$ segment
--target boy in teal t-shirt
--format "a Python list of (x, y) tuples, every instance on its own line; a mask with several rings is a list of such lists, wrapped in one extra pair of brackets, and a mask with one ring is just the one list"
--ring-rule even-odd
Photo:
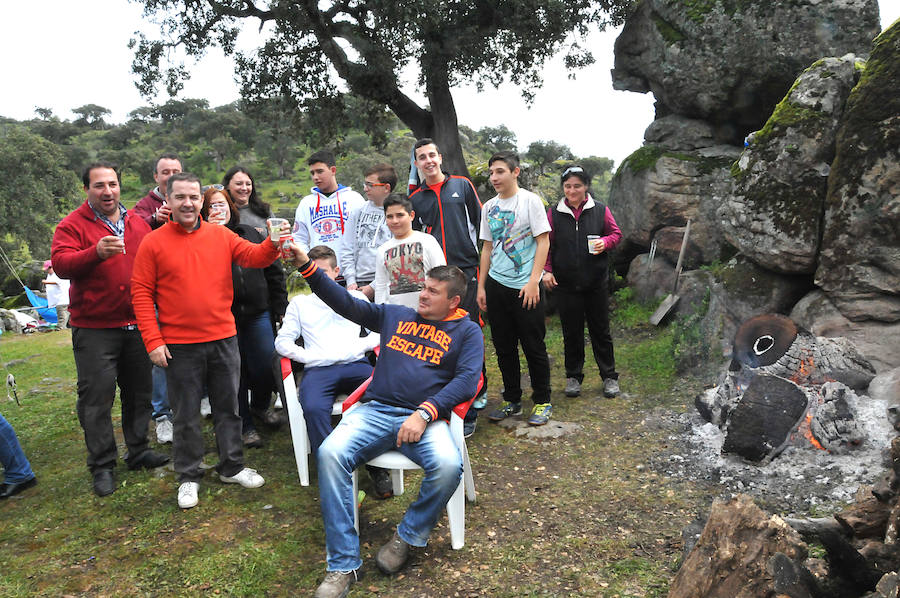
[(522, 392), (518, 346), (521, 342), (530, 374), (534, 407), (527, 423), (533, 425), (545, 425), (552, 415), (549, 362), (545, 345), (545, 311), (540, 292), (540, 282), (549, 248), (550, 226), (542, 200), (535, 193), (519, 188), (517, 178), (520, 172), (518, 156), (513, 152), (504, 151), (494, 154), (489, 161), (490, 180), (498, 195), (483, 205), (479, 237), (484, 242), (480, 265), (482, 274), (478, 287), (477, 300), (480, 308), (487, 313), (504, 387), (501, 406), (487, 416), (495, 422), (520, 413)]

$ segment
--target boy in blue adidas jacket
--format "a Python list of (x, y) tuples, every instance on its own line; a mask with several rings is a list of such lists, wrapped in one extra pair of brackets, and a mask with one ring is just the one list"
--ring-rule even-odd
[(458, 305), (468, 282), (457, 266), (438, 266), (429, 271), (416, 311), (401, 305), (374, 304), (355, 298), (323, 274), (296, 244), (288, 252), (313, 291), (339, 315), (381, 334), (381, 352), (361, 406), (349, 412), (318, 449), (318, 474), (321, 506), (326, 534), (327, 574), (316, 595), (342, 595), (357, 579), (357, 572), (361, 565), (359, 539), (354, 527), (351, 473), (361, 464), (394, 448), (422, 467), (425, 473), (417, 499), (409, 506), (392, 539), (377, 552), (376, 563), (383, 572), (392, 574), (404, 566), (410, 546), (425, 546), (438, 517), (458, 485), (462, 470), (462, 459), (450, 435), (449, 426), (435, 420), (448, 418), (452, 408), (474, 396), (481, 373), (484, 349), (481, 330)]

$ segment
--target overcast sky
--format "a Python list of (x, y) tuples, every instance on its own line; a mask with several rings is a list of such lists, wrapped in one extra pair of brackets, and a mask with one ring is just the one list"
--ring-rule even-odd
[[(0, 98), (0, 115), (21, 120), (33, 118), (35, 107), (50, 107), (59, 118), (72, 119), (71, 109), (91, 102), (112, 110), (111, 122), (123, 122), (130, 111), (151, 102), (137, 93), (131, 71), (132, 52), (126, 45), (135, 30), (148, 28), (139, 5), (121, 0), (34, 0), (30, 2), (3, 2), (5, 29), (0, 39), (0, 76), (5, 88)], [(613, 91), (609, 72), (613, 63), (613, 43), (619, 31), (611, 31), (593, 36), (591, 42), (597, 63), (578, 72), (576, 80), (570, 80), (559, 62), (547, 66), (544, 86), (529, 109), (514, 86), (477, 93), (474, 87), (458, 88), (454, 93), (460, 124), (475, 128), (504, 124), (516, 133), (521, 150), (534, 140), (552, 140), (566, 144), (579, 156), (598, 155), (613, 158), (617, 163), (641, 145), (644, 130), (653, 119), (653, 95)], [(193, 77), (179, 97), (206, 98), (212, 107), (229, 103), (238, 98), (233, 61), (212, 50), (198, 63), (187, 62)], [(900, 0), (879, 0), (883, 28), (900, 17)], [(162, 94), (155, 101), (166, 101)]]

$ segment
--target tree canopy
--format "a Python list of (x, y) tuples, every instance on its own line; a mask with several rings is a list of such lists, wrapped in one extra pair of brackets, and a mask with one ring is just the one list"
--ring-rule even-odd
[[(162, 80), (171, 94), (176, 94), (189, 74), (183, 63), (168, 61), (169, 51), (180, 47), (188, 56), (201, 57), (212, 45), (236, 55), (242, 96), (250, 103), (272, 97), (288, 98), (298, 111), (314, 106), (323, 116), (318, 123), (324, 130), (340, 121), (343, 105), (338, 78), (344, 82), (346, 90), (370, 103), (366, 108), (372, 113), (389, 108), (418, 137), (432, 137), (440, 144), (446, 168), (452, 172), (466, 172), (451, 89), (460, 82), (471, 81), (479, 87), (509, 81), (520, 86), (527, 98), (542, 83), (541, 70), (548, 58), (563, 51), (567, 68), (583, 67), (594, 60), (582, 43), (590, 28), (623, 21), (632, 0), (481, 0), (474, 2), (367, 0), (141, 0), (147, 16), (160, 23), (160, 39), (151, 39), (141, 34), (130, 43), (135, 52), (133, 67), (139, 90), (146, 95), (154, 94)], [(251, 53), (236, 53), (235, 42), (241, 28), (254, 24), (269, 34), (264, 44)], [(404, 73), (416, 72), (415, 83), (427, 98), (427, 106), (421, 106), (402, 89)]]
[(0, 231), (4, 231), (0, 239), (0, 244), (8, 251), (22, 250), (22, 243), (26, 243), (25, 254), (29, 249), (40, 255), (49, 255), (49, 247), (53, 230), (60, 218), (78, 205), (80, 184), (75, 173), (66, 168), (63, 152), (51, 142), (21, 126), (0, 126)]

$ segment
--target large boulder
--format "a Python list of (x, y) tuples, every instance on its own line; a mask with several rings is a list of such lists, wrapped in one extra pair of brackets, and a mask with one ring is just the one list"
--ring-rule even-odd
[[(730, 353), (732, 340), (740, 324), (754, 316), (765, 313), (787, 314), (800, 298), (807, 294), (812, 288), (812, 277), (799, 275), (785, 275), (764, 269), (740, 255), (713, 271), (714, 280), (709, 286), (707, 309), (699, 324), (705, 342), (712, 350), (710, 356), (714, 358), (718, 355)], [(686, 280), (696, 277), (705, 283), (709, 276), (703, 271), (687, 273)], [(694, 285), (687, 281), (684, 286), (686, 294)], [(682, 305), (683, 309), (688, 310), (688, 305)]]
[(736, 180), (733, 193), (719, 208), (725, 238), (745, 255), (764, 267), (783, 273), (813, 273), (816, 267), (830, 164), (834, 157), (834, 144), (847, 96), (856, 83), (863, 65), (852, 53), (840, 58), (822, 58), (802, 73), (786, 97), (780, 102), (762, 130), (750, 135), (748, 146), (731, 171)]
[(777, 0), (766, 2), (744, 2), (736, 0), (713, 0), (701, 2), (687, 2), (675, 0), (643, 0), (629, 18), (615, 44), (615, 67), (612, 72), (614, 88), (642, 93), (653, 92), (657, 101), (657, 117), (676, 114), (709, 122), (715, 126), (715, 136), (719, 142), (739, 143), (747, 133), (760, 128), (801, 71), (820, 57), (866, 52), (880, 29), (877, 0), (837, 0), (826, 2), (811, 0)]
[(647, 144), (625, 159), (612, 180), (608, 204), (628, 243), (647, 248), (655, 237), (661, 240), (657, 251), (674, 263), (679, 250), (684, 227), (688, 219), (692, 220), (687, 267), (729, 258), (733, 251), (722, 236), (716, 213), (722, 197), (729, 194), (732, 186), (730, 167), (739, 154), (738, 147), (722, 146), (694, 151), (672, 151), (658, 145)]
[(873, 51), (858, 83), (849, 96), (836, 143), (836, 153), (828, 183), (823, 239), (815, 280), (843, 315), (852, 321), (873, 320), (900, 323), (900, 94), (897, 89), (900, 78), (900, 20), (877, 38)]
[(876, 372), (882, 373), (900, 366), (900, 326), (900, 322), (888, 323), (871, 320), (851, 321), (842, 314), (821, 290), (816, 289), (806, 295), (795, 304), (790, 312), (790, 318), (802, 327), (807, 329), (815, 335), (825, 337), (844, 337), (851, 341), (857, 348), (875, 367)]

